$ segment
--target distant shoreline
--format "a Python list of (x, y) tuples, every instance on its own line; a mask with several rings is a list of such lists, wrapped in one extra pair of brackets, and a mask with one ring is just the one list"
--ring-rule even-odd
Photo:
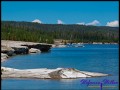
[(79, 43), (82, 44), (120, 44), (118, 43), (109, 43), (105, 42), (107, 43), (97, 42), (93, 42), (95, 43)]
[[(55, 44), (51, 44), (41, 43), (32, 42), (18, 41), (5, 40), (1, 40), (2, 44), (1, 45), (1, 62), (2, 62), (6, 61), (9, 57), (17, 55), (14, 53), (16, 51), (12, 48), (15, 48), (17, 50), (17, 54), (21, 55), (24, 54), (29, 54), (30, 52), (29, 53), (30, 49), (26, 46), (22, 46), (22, 44), (31, 45), (32, 47), (32, 45), (36, 48), (35, 45), (40, 44), (47, 45), (51, 45), (51, 48), (55, 48), (57, 46)], [(102, 44), (119, 44), (117, 43), (109, 43), (105, 42), (107, 43), (98, 42), (95, 42), (91, 43), (78, 43), (81, 44), (95, 44), (93, 45)], [(39, 47), (38, 49), (33, 49), (32, 52), (33, 53), (39, 53), (42, 51), (39, 51)], [(75, 44), (74, 42), (73, 44)], [(78, 44), (77, 42), (76, 44)]]

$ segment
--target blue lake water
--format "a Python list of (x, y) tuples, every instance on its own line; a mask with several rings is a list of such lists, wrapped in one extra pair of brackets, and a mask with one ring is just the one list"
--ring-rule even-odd
[[(24, 89), (28, 90), (32, 89), (47, 90), (45, 89), (60, 90), (65, 89), (70, 90), (68, 89), (74, 90), (72, 89), (81, 90), (101, 90), (98, 86), (98, 88), (96, 88), (90, 87), (85, 84), (81, 84), (81, 82), (80, 82), (82, 79), (89, 80), (96, 82), (100, 82), (105, 79), (108, 80), (113, 80), (116, 82), (118, 82), (118, 76), (119, 50), (119, 45), (110, 45), (108, 44), (104, 45), (100, 45), (86, 44), (84, 48), (66, 47), (68, 48), (52, 48), (50, 52), (46, 53), (37, 54), (21, 55), (13, 57), (12, 57), (7, 61), (2, 63), (2, 66), (20, 69), (24, 69), (41, 68), (56, 68), (60, 67), (65, 68), (75, 68), (79, 70), (86, 71), (95, 72), (99, 72), (103, 73), (110, 74), (110, 76), (103, 77), (87, 78), (71, 79), (65, 80), (67, 79), (57, 80), (53, 80), (35, 79), (3, 79), (2, 82), (2, 90), (7, 90), (5, 89), (11, 90), (15, 90), (20, 89), (24, 90)], [(118, 84), (112, 84), (109, 86), (117, 86), (114, 88), (103, 88), (102, 90), (118, 90)]]

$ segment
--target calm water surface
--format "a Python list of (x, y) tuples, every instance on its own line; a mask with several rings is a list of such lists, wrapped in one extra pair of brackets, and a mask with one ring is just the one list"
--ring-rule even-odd
[[(20, 69), (24, 69), (41, 68), (56, 68), (60, 67), (69, 68), (74, 68), (85, 71), (98, 72), (109, 74), (112, 76), (89, 78), (86, 78), (87, 79), (85, 80), (90, 80), (96, 82), (101, 81), (105, 79), (109, 80), (113, 80), (117, 82), (118, 82), (118, 68), (119, 52), (118, 54), (119, 49), (118, 45), (92, 45), (88, 44), (90, 45), (85, 45), (85, 47), (83, 48), (75, 48), (71, 47), (63, 48), (52, 48), (50, 52), (46, 53), (37, 54), (21, 55), (10, 58), (8, 61), (2, 63), (2, 66)], [(24, 89), (28, 90), (33, 89), (42, 89), (40, 90), (47, 89), (52, 89), (52, 90), (56, 89), (60, 90), (61, 89), (67, 89), (88, 90), (101, 90), (98, 86), (98, 88), (91, 88), (85, 85), (86, 84), (82, 85), (80, 81), (81, 79), (85, 79), (85, 78), (81, 78), (77, 79), (72, 79), (65, 80), (67, 79), (57, 80), (53, 80), (35, 79), (6, 79), (2, 80), (2, 90), (7, 90), (5, 89), (11, 90)], [(114, 88), (104, 89), (103, 90), (119, 90), (117, 84), (113, 85), (117, 87)]]

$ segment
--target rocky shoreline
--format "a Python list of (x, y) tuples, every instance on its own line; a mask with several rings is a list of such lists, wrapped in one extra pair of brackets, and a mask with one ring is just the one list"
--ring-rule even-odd
[(39, 43), (31, 42), (17, 41), (5, 40), (1, 40), (1, 62), (5, 61), (8, 57), (20, 54), (25, 54), (34, 53), (47, 52), (51, 49), (52, 45), (44, 43)]
[[(49, 69), (45, 68), (31, 69), (17, 69), (5, 67), (1, 67), (2, 75), (1, 74), (2, 79), (7, 78), (29, 78), (46, 79), (71, 79), (80, 78), (95, 77), (108, 76), (108, 74), (99, 73), (83, 71), (80, 71), (76, 69), (72, 68), (65, 68)], [(9, 57), (19, 54), (23, 54), (36, 53), (45, 52), (49, 51), (52, 46), (53, 45), (41, 43), (28, 42), (18, 41), (2, 40), (1, 47), (1, 62), (2, 62), (6, 61)]]

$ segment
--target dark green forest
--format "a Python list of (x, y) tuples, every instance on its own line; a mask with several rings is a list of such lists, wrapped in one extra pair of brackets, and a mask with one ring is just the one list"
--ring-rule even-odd
[(54, 43), (54, 39), (58, 39), (71, 40), (73, 42), (82, 42), (86, 43), (99, 42), (114, 42), (118, 43), (119, 41), (119, 28), (117, 27), (98, 26), (89, 26), (73, 24), (42, 24), (29, 22), (25, 22), (7, 21), (2, 21), (1, 24), (1, 39), (4, 40), (9, 40), (26, 41), (38, 42), (47, 43)]

